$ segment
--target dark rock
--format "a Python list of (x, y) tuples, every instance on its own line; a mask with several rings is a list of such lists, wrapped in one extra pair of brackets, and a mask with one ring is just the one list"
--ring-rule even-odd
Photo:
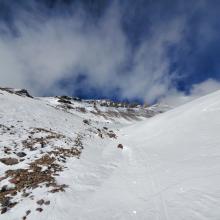
[(11, 204), (10, 203), (11, 198), (9, 197), (4, 197), (1, 202), (1, 204), (3, 207), (7, 207)]
[(3, 214), (7, 212), (8, 211), (7, 207), (3, 207), (1, 210), (1, 214)]
[(29, 215), (31, 212), (31, 210), (27, 210), (26, 213), (26, 215)]
[(43, 148), (46, 146), (46, 143), (42, 141), (40, 144), (42, 149)]
[(44, 210), (41, 208), (36, 208), (36, 211), (41, 212)]
[(90, 124), (89, 121), (90, 120), (84, 119), (83, 122), (84, 123), (88, 125)]
[(25, 96), (31, 98), (33, 98), (28, 92), (26, 89), (23, 89), (15, 91), (15, 95), (16, 94), (20, 96)]
[(118, 146), (117, 147), (121, 149), (123, 149), (123, 145), (122, 144), (118, 144)]
[(50, 201), (49, 200), (44, 203), (46, 205), (50, 205)]
[(25, 157), (26, 155), (26, 153), (22, 152), (18, 152), (16, 155), (19, 157)]
[(71, 105), (67, 104), (65, 106), (66, 109), (74, 109)]
[(7, 207), (11, 208), (14, 207), (17, 203), (18, 202), (10, 202), (9, 206)]
[(18, 163), (19, 162), (16, 158), (12, 158), (10, 157), (8, 158), (1, 158), (0, 161), (1, 162), (5, 164), (6, 165), (14, 165)]
[(0, 87), (1, 90), (6, 91), (10, 93), (25, 97), (33, 98), (28, 92), (26, 89), (16, 89), (4, 87)]
[(31, 194), (29, 193), (27, 193), (25, 191), (22, 195), (23, 197), (27, 197)]
[(7, 191), (7, 185), (6, 185), (2, 186), (2, 187), (0, 191), (1, 192), (3, 192)]
[(39, 205), (43, 205), (44, 204), (44, 200), (42, 199), (40, 200), (38, 200), (37, 203)]
[(4, 153), (6, 154), (10, 154), (11, 150), (12, 149), (8, 147), (4, 147)]
[(63, 95), (63, 96), (58, 97), (61, 99), (71, 100), (72, 98), (68, 96)]
[(115, 138), (116, 140), (117, 137), (115, 133), (111, 132), (106, 134), (111, 138)]
[(58, 102), (66, 104), (71, 104), (71, 101), (64, 99), (59, 99)]

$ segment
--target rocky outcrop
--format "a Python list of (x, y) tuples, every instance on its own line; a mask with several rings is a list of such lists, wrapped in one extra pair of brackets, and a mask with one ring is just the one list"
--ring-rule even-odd
[(26, 89), (17, 89), (5, 87), (0, 87), (0, 90), (6, 91), (10, 93), (25, 97), (33, 98), (33, 95), (32, 97)]

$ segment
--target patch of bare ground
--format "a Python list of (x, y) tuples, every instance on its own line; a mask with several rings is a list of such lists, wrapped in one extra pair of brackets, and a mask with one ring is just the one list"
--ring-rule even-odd
[[(40, 144), (41, 148), (44, 148), (51, 140), (56, 139), (61, 139), (65, 138), (65, 136), (61, 134), (57, 133), (53, 131), (42, 128), (33, 128), (29, 135), (27, 139), (22, 141), (22, 145), (26, 148), (30, 149), (32, 151), (37, 149), (36, 146), (36, 144)], [(36, 134), (39, 133), (45, 134), (44, 136), (40, 137), (34, 137), (35, 133)]]
[(0, 161), (1, 162), (6, 165), (14, 165), (18, 163), (19, 161), (15, 158), (8, 157), (6, 158), (1, 158)]
[[(16, 205), (18, 201), (13, 202), (13, 198), (19, 193), (22, 195), (20, 201), (22, 200), (22, 197), (31, 197), (31, 191), (39, 187), (43, 186), (48, 187), (48, 191), (52, 193), (63, 192), (68, 185), (62, 184), (58, 184), (55, 178), (61, 172), (65, 169), (64, 164), (68, 158), (73, 157), (79, 158), (82, 150), (83, 149), (82, 136), (78, 134), (76, 138), (72, 142), (72, 146), (68, 146), (68, 148), (62, 147), (64, 146), (56, 147), (54, 146), (53, 150), (51, 150), (43, 154), (40, 158), (36, 159), (30, 163), (28, 168), (22, 169), (10, 169), (6, 171), (4, 176), (0, 178), (0, 182), (5, 179), (9, 180), (10, 184), (14, 184), (12, 188), (6, 187), (8, 186), (0, 188), (0, 209), (2, 215)], [(40, 143), (42, 147), (42, 145), (50, 144), (51, 145), (50, 141), (56, 139), (61, 140), (67, 138), (63, 135), (46, 129), (40, 128), (33, 128), (28, 139), (22, 142), (23, 147), (33, 150), (36, 143)], [(16, 162), (12, 158), (4, 158), (0, 161), (8, 164)], [(44, 136), (40, 138), (33, 137), (37, 133), (43, 133)], [(28, 215), (24, 215), (24, 219), (26, 219)], [(49, 202), (46, 203), (49, 205)]]
[(109, 130), (103, 127), (102, 129), (98, 128), (97, 127), (97, 132), (99, 137), (104, 138), (104, 136), (108, 136), (106, 137), (117, 139), (117, 135), (112, 131), (114, 130)]

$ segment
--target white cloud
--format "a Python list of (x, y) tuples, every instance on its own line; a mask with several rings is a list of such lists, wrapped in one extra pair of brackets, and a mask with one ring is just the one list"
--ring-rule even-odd
[(172, 106), (176, 106), (181, 105), (187, 102), (191, 101), (195, 99), (213, 92), (219, 90), (220, 88), (220, 82), (217, 81), (212, 79), (209, 79), (201, 83), (193, 85), (188, 95), (187, 95), (183, 92), (178, 91), (175, 89), (171, 89), (167, 94), (165, 97), (161, 98), (160, 102), (168, 104)]
[[(169, 72), (170, 59), (167, 53), (167, 46), (175, 44), (180, 43), (182, 39), (182, 32), (184, 28), (184, 19), (180, 18), (175, 20), (174, 22), (170, 22), (165, 24), (159, 24), (153, 27), (151, 31), (151, 35), (142, 43), (134, 56), (134, 66), (129, 78), (124, 82), (127, 84), (123, 84), (123, 95), (126, 97), (142, 97), (146, 102), (150, 102), (154, 101), (154, 99), (166, 94), (170, 87), (173, 79), (173, 75)], [(179, 76), (177, 73), (175, 77)]]
[[(170, 45), (183, 44), (182, 38), (186, 20), (185, 16), (180, 16), (172, 20), (165, 22), (156, 22), (152, 24), (149, 33), (136, 50), (132, 50), (121, 24), (120, 7), (115, 1), (108, 9), (102, 18), (97, 22), (90, 22), (82, 10), (75, 10), (71, 15), (55, 16), (48, 17), (38, 11), (30, 13), (26, 11), (21, 11), (17, 16), (15, 24), (17, 35), (16, 37), (11, 36), (10, 32), (2, 22), (0, 25), (0, 30), (4, 30), (4, 35), (0, 35), (0, 86), (24, 87), (30, 90), (34, 95), (68, 93), (72, 93), (79, 86), (76, 82), (77, 77), (83, 73), (86, 77), (85, 89), (89, 89), (93, 87), (102, 89), (103, 93), (107, 96), (114, 89), (119, 89), (121, 98), (139, 98), (149, 103), (165, 95), (164, 100), (174, 100), (178, 98), (183, 102), (189, 98), (178, 92), (172, 86), (172, 81), (177, 77), (179, 77), (177, 72), (174, 74), (170, 73), (170, 58), (167, 54), (167, 49)], [(215, 83), (208, 83), (210, 85), (194, 86), (192, 90), (192, 96), (196, 96), (196, 93), (202, 94), (201, 89), (208, 91), (209, 86), (213, 88)], [(123, 67), (128, 61), (132, 61), (132, 66), (129, 71), (123, 72)], [(68, 78), (72, 81), (64, 88), (60, 86), (59, 82)]]
[(96, 86), (101, 86), (109, 84), (109, 80), (116, 77), (117, 69), (124, 61), (127, 53), (126, 40), (119, 23), (120, 19), (116, 6), (112, 5), (102, 20), (96, 25), (85, 25), (85, 16), (77, 14), (70, 16), (43, 19), (44, 22), (26, 14), (26, 22), (18, 21), (15, 25), (19, 33), (17, 38), (7, 37), (6, 40), (0, 35), (0, 66), (1, 66), (0, 73), (1, 84), (7, 86), (18, 86), (27, 87), (37, 94), (50, 91), (50, 92), (57, 91), (57, 82), (67, 77), (76, 78), (82, 72), (86, 74), (88, 78), (88, 84)]

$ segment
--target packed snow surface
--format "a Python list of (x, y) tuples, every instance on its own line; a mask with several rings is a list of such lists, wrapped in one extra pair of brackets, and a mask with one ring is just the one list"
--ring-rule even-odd
[[(44, 186), (33, 189), (31, 193), (32, 197), (22, 197), (18, 195), (11, 201), (18, 201), (16, 205), (0, 216), (1, 220), (13, 220), (22, 219), (26, 214), (26, 219), (35, 220), (117, 220), (139, 219), (159, 220), (173, 220), (220, 219), (220, 111), (220, 91), (201, 98), (177, 108), (155, 116), (149, 119), (127, 123), (119, 119), (115, 122), (101, 119), (97, 116), (87, 124), (81, 122), (86, 116), (80, 113), (62, 111), (53, 107), (51, 101), (17, 96), (3, 91), (0, 95), (0, 124), (10, 127), (12, 124), (15, 137), (10, 135), (5, 128), (0, 141), (0, 147), (11, 145), (15, 142), (28, 138), (24, 130), (36, 128), (52, 129), (53, 134), (63, 134), (63, 138), (55, 138), (42, 149), (37, 145), (33, 151), (29, 151), (20, 144), (15, 145), (19, 151), (25, 151), (27, 159), (15, 165), (10, 166), (10, 169), (17, 169), (21, 167), (26, 167), (28, 163), (51, 151), (54, 146), (61, 145), (67, 148), (69, 143), (80, 135), (83, 146), (79, 159), (75, 157), (67, 157), (63, 171), (56, 176), (56, 184), (64, 184), (68, 186), (65, 190), (57, 193), (52, 193)], [(8, 169), (7, 165), (0, 163), (0, 175), (4, 176), (4, 172)], [(48, 206), (35, 203), (41, 199), (51, 201)], [(9, 177), (2, 180), (4, 185), (8, 183), (8, 187), (13, 187)], [(112, 129), (116, 137), (112, 138), (107, 132)], [(0, 150), (0, 158), (7, 157), (4, 152)], [(124, 149), (118, 148), (118, 144), (122, 144)], [(39, 129), (32, 135), (39, 135)], [(35, 210), (41, 206), (43, 211)], [(48, 167), (43, 167), (41, 171), (45, 171)], [(46, 135), (40, 132), (40, 136)], [(27, 215), (27, 210), (31, 211)]]

